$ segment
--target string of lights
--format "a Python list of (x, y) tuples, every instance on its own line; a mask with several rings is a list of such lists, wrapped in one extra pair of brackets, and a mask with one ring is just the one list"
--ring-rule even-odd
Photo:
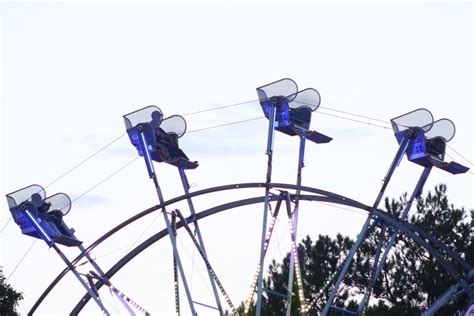
[[(247, 315), (251, 305), (259, 275), (261, 269), (260, 262), (257, 266), (257, 268), (251, 283), (250, 290), (249, 294), (245, 303), (245, 306), (244, 315)], [(270, 240), (271, 239), (277, 216), (277, 214), (273, 214), (266, 234), (263, 252), (264, 250), (264, 256), (266, 254)]]
[(304, 314), (308, 311), (306, 305), (304, 294), (302, 275), (300, 267), (298, 252), (296, 239), (296, 235), (294, 231), (294, 224), (292, 216), (289, 216), (288, 220), (290, 229), (291, 241), (291, 252), (293, 257), (296, 277), (298, 288), (298, 296), (300, 301), (301, 309), (301, 313)]
[(184, 227), (202, 258), (208, 271), (211, 275), (222, 294), (224, 298), (231, 310), (233, 315), (238, 315), (238, 314), (228, 294), (224, 288), (222, 284), (207, 258), (207, 256), (202, 249), (193, 233), (189, 227), (184, 217), (178, 209), (176, 212), (181, 221)]

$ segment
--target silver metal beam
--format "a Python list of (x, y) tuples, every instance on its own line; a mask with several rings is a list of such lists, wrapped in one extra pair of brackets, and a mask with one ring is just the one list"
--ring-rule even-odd
[[(165, 207), (162, 207), (162, 212), (168, 233), (172, 245), (173, 251), (173, 255), (176, 261), (182, 280), (183, 286), (185, 290), (188, 301), (192, 315), (197, 315), (195, 310), (193, 301), (188, 287), (184, 269), (183, 269), (179, 255), (176, 242), (176, 237), (173, 233), (173, 231), (169, 217)], [(140, 144), (147, 169), (150, 178), (152, 178), (154, 185), (160, 204), (164, 204), (165, 202), (162, 192), (157, 179), (156, 173), (153, 166), (153, 162), (150, 155), (148, 146), (143, 131), (140, 131)]]
[[(298, 211), (299, 213), (299, 197), (301, 190), (300, 190), (302, 179), (302, 169), (304, 166), (305, 140), (305, 136), (300, 136), (300, 141), (298, 162), (297, 177), (297, 186), (294, 203), (295, 203), (293, 214), (293, 229), (295, 241), (297, 244)], [(291, 316), (292, 294), (293, 293), (294, 271), (295, 266), (294, 257), (290, 254), (290, 260), (289, 275), (287, 297), (287, 305), (286, 316)], [(300, 302), (303, 310), (305, 306), (305, 302)], [(303, 291), (303, 289), (300, 290)]]
[(268, 155), (265, 191), (265, 198), (263, 214), (261, 243), (259, 265), (260, 269), (258, 277), (257, 286), (256, 316), (260, 316), (261, 312), (262, 296), (263, 281), (264, 261), (265, 253), (264, 248), (266, 236), (267, 218), (268, 218), (270, 187), (272, 171), (273, 145), (274, 141), (275, 127), (275, 122), (277, 106), (277, 102), (281, 102), (276, 98), (272, 98), (269, 116), (269, 122), (267, 142), (267, 149), (266, 154)]
[[(372, 211), (368, 216), (358, 236), (356, 241), (350, 251), (347, 257), (346, 257), (344, 265), (333, 288), (326, 304), (320, 316), (325, 316), (327, 315), (337, 293), (339, 287), (347, 272), (352, 261), (353, 257), (363, 241), (367, 237), (366, 235), (370, 222), (372, 219)], [(401, 142), (398, 150), (391, 164), (378, 195), (373, 205), (373, 210), (377, 208), (382, 198), (386, 188), (390, 180), (393, 173), (400, 162), (407, 149), (409, 142), (409, 137), (404, 137)]]
[[(381, 239), (379, 240), (373, 266), (371, 270), (371, 276), (367, 291), (359, 307), (359, 312), (361, 315), (365, 315), (365, 311), (369, 303), (371, 293), (374, 285), (379, 275), (382, 270), (387, 258), (390, 251), (395, 242), (398, 232), (396, 231), (391, 235), (385, 249), (379, 264), (379, 258), (381, 251), (382, 245), (384, 241), (384, 236), (387, 225), (382, 225)], [(401, 221), (405, 221), (411, 208), (412, 204), (416, 197), (420, 195), (422, 191), (424, 185), (432, 169), (431, 165), (430, 167), (425, 167), (414, 189), (400, 218)]]
[[(219, 312), (220, 315), (223, 316), (223, 311), (222, 307), (217, 290), (215, 282), (210, 271), (208, 269), (208, 275)], [(185, 194), (189, 196), (189, 190), (190, 186), (185, 172), (183, 168), (178, 168), (181, 180)], [(207, 259), (207, 253), (205, 248), (204, 243), (197, 220), (194, 221), (195, 232), (197, 236), (199, 244), (204, 254)], [(196, 215), (194, 205), (191, 197), (187, 198), (188, 205), (190, 212), (193, 217)]]

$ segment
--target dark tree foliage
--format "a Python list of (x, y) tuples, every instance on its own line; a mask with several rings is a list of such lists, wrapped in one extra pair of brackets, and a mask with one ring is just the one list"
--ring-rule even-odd
[[(379, 297), (387, 302), (387, 306), (392, 306), (392, 310), (405, 315), (418, 315), (429, 306), (452, 285), (456, 282), (430, 253), (420, 247), (405, 235), (400, 235), (397, 241), (397, 247), (389, 261), (382, 277), (384, 281), (383, 291), (379, 293)], [(409, 218), (409, 222), (415, 224), (433, 235), (457, 253), (470, 264), (474, 264), (474, 239), (472, 221), (468, 221), (468, 212), (463, 208), (457, 208), (450, 204), (446, 192), (446, 186), (441, 184), (435, 187), (434, 192), (429, 192), (426, 197), (417, 199), (416, 209)], [(465, 294), (456, 300), (445, 306), (438, 311), (437, 315), (454, 315), (468, 304), (468, 298)], [(397, 202), (393, 202), (391, 209), (403, 209), (407, 197), (403, 197)], [(459, 271), (465, 272), (455, 260), (448, 260)], [(377, 315), (379, 311), (374, 307), (369, 315)]]
[[(375, 284), (366, 316), (385, 315), (418, 315), (435, 301), (447, 289), (456, 282), (450, 276), (431, 254), (404, 235), (399, 235), (381, 274)], [(470, 264), (474, 264), (474, 251), (473, 212), (471, 210), (471, 221), (468, 221), (468, 212), (463, 208), (456, 208), (448, 202), (445, 185), (440, 184), (423, 198), (418, 198), (412, 207), (408, 221), (432, 234), (456, 252)], [(334, 238), (321, 235), (314, 241), (308, 236), (299, 244), (298, 249), (304, 286), (304, 294), (307, 302), (312, 302), (309, 315), (318, 315), (322, 310), (327, 300), (338, 270), (354, 242), (349, 238), (339, 234)], [(365, 293), (369, 280), (369, 276), (378, 241), (384, 237), (385, 243), (394, 231), (390, 226), (384, 231), (379, 223), (362, 244), (355, 256), (337, 295), (334, 305), (356, 313), (360, 299)], [(289, 270), (290, 254), (287, 255), (280, 264), (274, 260), (270, 263), (263, 287), (279, 293), (286, 294)], [(262, 315), (285, 315), (287, 303), (285, 298), (267, 292), (263, 294)], [(454, 315), (465, 308), (468, 302), (467, 294), (463, 294), (438, 311), (437, 315)], [(397, 217), (401, 214), (407, 203), (407, 194), (396, 200), (385, 199), (385, 211)], [(299, 315), (300, 305), (296, 281), (293, 290), (291, 315)], [(455, 262), (450, 262), (460, 271), (467, 273)], [(333, 310), (332, 315), (343, 315)], [(243, 311), (243, 303), (238, 310)], [(249, 315), (255, 314), (252, 308)]]
[(16, 313), (16, 309), (19, 300), (23, 299), (23, 295), (12, 288), (6, 281), (3, 274), (2, 270), (0, 268), (0, 315), (5, 316), (10, 316), (19, 315)]

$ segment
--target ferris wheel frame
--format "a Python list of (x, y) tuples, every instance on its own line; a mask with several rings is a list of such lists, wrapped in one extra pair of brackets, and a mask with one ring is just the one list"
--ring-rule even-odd
[[(456, 281), (463, 290), (474, 300), (474, 291), (466, 281), (463, 274), (456, 270), (443, 254), (459, 263), (466, 271), (466, 276), (474, 269), (455, 252), (431, 234), (416, 226), (400, 220), (389, 214), (347, 197), (331, 192), (312, 187), (281, 183), (270, 183), (269, 188), (277, 190), (298, 190), (311, 194), (299, 194), (297, 198), (301, 201), (316, 201), (353, 207), (367, 212), (368, 216), (372, 216), (374, 221), (380, 221), (398, 230), (433, 255), (436, 259)], [(72, 265), (76, 264), (98, 246), (123, 228), (148, 215), (165, 207), (187, 199), (212, 193), (233, 190), (266, 188), (266, 183), (255, 182), (257, 183), (246, 183), (232, 184), (208, 188), (179, 196), (149, 208), (131, 217), (110, 230), (94, 242), (72, 261)], [(141, 243), (120, 259), (104, 274), (110, 279), (134, 258), (146, 249), (168, 234), (166, 227)], [(187, 218), (186, 222), (191, 223), (230, 209), (264, 202), (266, 196), (257, 196), (217, 205)], [(67, 267), (56, 277), (38, 299), (27, 315), (32, 315), (38, 308), (54, 288), (71, 269)], [(73, 309), (70, 314), (78, 314), (89, 301), (91, 297), (87, 292), (79, 301)], [(98, 280), (95, 285), (98, 290), (105, 284)], [(270, 201), (278, 201), (278, 195), (270, 195)], [(184, 222), (180, 221), (176, 223), (176, 229), (183, 227)], [(295, 198), (296, 194), (290, 194), (291, 199)]]

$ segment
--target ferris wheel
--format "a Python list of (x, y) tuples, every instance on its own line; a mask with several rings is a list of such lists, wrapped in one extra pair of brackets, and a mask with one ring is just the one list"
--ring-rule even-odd
[[(372, 259), (369, 282), (357, 313), (342, 310), (346, 315), (364, 315), (375, 283), (399, 234), (403, 234), (432, 254), (456, 281), (423, 315), (431, 315), (460, 292), (465, 292), (474, 302), (474, 290), (468, 280), (474, 276), (474, 268), (459, 255), (433, 236), (420, 228), (406, 222), (413, 201), (420, 195), (433, 167), (452, 174), (463, 174), (469, 169), (457, 163), (445, 161), (446, 144), (455, 136), (455, 124), (447, 118), (436, 120), (428, 109), (418, 109), (392, 119), (391, 124), (399, 147), (389, 167), (379, 192), (372, 205), (366, 205), (348, 197), (302, 184), (306, 140), (316, 145), (331, 143), (332, 138), (310, 128), (311, 118), (320, 105), (321, 99), (317, 90), (310, 88), (300, 90), (293, 80), (286, 78), (256, 88), (263, 115), (268, 119), (266, 178), (264, 182), (228, 184), (191, 192), (186, 172), (199, 167), (198, 162), (191, 160), (179, 145), (179, 139), (186, 134), (187, 127), (185, 119), (179, 115), (166, 116), (158, 106), (148, 106), (123, 116), (127, 134), (139, 157), (143, 157), (146, 172), (156, 192), (158, 204), (127, 219), (86, 247), (63, 220), (71, 208), (71, 199), (62, 192), (47, 197), (44, 187), (35, 184), (7, 194), (8, 204), (14, 220), (23, 234), (42, 240), (60, 256), (67, 266), (51, 283), (32, 307), (29, 314), (34, 314), (54, 288), (71, 272), (86, 292), (69, 311), (74, 315), (79, 314), (88, 303), (95, 304), (97, 312), (107, 315), (113, 314), (104, 302), (99, 292), (103, 288), (107, 288), (121, 304), (124, 311), (130, 315), (160, 313), (149, 309), (140, 302), (140, 297), (134, 297), (114, 283), (114, 276), (147, 249), (163, 238), (170, 240), (173, 268), (168, 280), (162, 279), (173, 284), (175, 313), (181, 315), (185, 304), (192, 315), (197, 315), (196, 306), (204, 306), (210, 313), (239, 315), (235, 301), (226, 290), (226, 280), (220, 277), (212, 257), (207, 253), (205, 245), (206, 232), (201, 230), (199, 223), (210, 216), (232, 209), (238, 209), (251, 205), (262, 205), (263, 212), (255, 220), (261, 220), (260, 256), (255, 259), (255, 274), (247, 276), (247, 282), (250, 286), (242, 314), (246, 316), (253, 307), (257, 316), (262, 314), (262, 296), (267, 295), (281, 295), (287, 299), (286, 316), (291, 314), (293, 286), (297, 284), (298, 311), (302, 315), (316, 315), (315, 301), (305, 297), (304, 285), (297, 245), (298, 217), (302, 201), (321, 202), (352, 207), (367, 212), (367, 218), (352, 248), (320, 292), (330, 290), (330, 294), (321, 315), (328, 315), (333, 310), (340, 310), (333, 303), (353, 258), (363, 241), (378, 227), (384, 232), (389, 226), (395, 229), (389, 240), (379, 239), (375, 255)], [(287, 293), (279, 293), (264, 287), (263, 276), (266, 254), (274, 232), (275, 222), (283, 216), (288, 220), (291, 245), (290, 266)], [(107, 269), (100, 266), (91, 254), (93, 250), (127, 227), (158, 214), (162, 217), (165, 227), (137, 245)], [(377, 209), (394, 172), (405, 155), (409, 161), (422, 166), (423, 170), (403, 212), (399, 218)], [(296, 183), (272, 183), (272, 176), (275, 130), (299, 141)], [(177, 241), (178, 231), (188, 237), (206, 269), (206, 281), (211, 286), (213, 302), (197, 302), (189, 285), (190, 276), (184, 268), (182, 250)], [(184, 195), (166, 200), (163, 194), (155, 167), (157, 163), (169, 164), (177, 168)], [(213, 195), (223, 192), (257, 191), (261, 192), (255, 196), (218, 203), (198, 212), (193, 200), (203, 196), (214, 202)], [(80, 254), (72, 259), (68, 258), (60, 247), (78, 248)], [(84, 259), (89, 271), (78, 265)], [(184, 202), (186, 209), (176, 207)], [(459, 264), (455, 267), (451, 264), (453, 260)], [(160, 179), (163, 185), (167, 179)], [(245, 298), (237, 298), (239, 302)]]

